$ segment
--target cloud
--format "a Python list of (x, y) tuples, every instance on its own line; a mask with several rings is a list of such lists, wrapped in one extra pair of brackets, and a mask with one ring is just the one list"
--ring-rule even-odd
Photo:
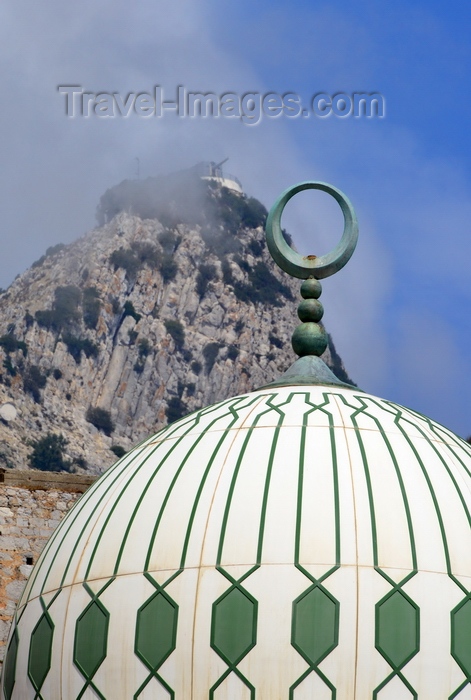
[(410, 386), (414, 387), (415, 409), (447, 425), (449, 421), (451, 401), (456, 404), (455, 424), (454, 429), (464, 436), (471, 433), (469, 421), (469, 385), (467, 364), (459, 350), (455, 331), (452, 325), (443, 319), (437, 319), (432, 313), (414, 309), (402, 311), (396, 327), (400, 330), (395, 345), (393, 376), (395, 380), (394, 399), (402, 403), (400, 397), (405, 394)]

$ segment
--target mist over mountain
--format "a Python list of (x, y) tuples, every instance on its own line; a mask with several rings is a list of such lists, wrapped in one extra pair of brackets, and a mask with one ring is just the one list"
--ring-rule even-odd
[[(169, 176), (122, 182), (102, 195), (96, 212), (99, 226), (72, 244), (53, 246), (0, 296), (0, 466), (25, 469), (31, 467), (99, 473), (138, 441), (193, 410), (267, 384), (286, 370), (295, 359), (289, 339), (297, 322), (296, 311), (300, 284), (280, 271), (271, 259), (265, 244), (264, 227), (267, 211), (259, 201), (201, 178), (196, 169)], [(324, 358), (340, 379), (350, 381), (331, 341)]]

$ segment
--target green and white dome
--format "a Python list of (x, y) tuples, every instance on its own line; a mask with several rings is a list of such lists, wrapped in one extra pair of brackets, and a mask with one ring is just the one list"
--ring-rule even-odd
[[(114, 465), (83, 495), (52, 536), (27, 583), (10, 636), (0, 697), (4, 700), (356, 700), (471, 699), (471, 447), (448, 430), (418, 413), (337, 382), (318, 358), (306, 351), (279, 383), (198, 411), (147, 439)], [(314, 279), (307, 282), (303, 314), (319, 313)], [(320, 330), (301, 338), (301, 349), (320, 342)]]
[(432, 700), (469, 696), (471, 667), (471, 448), (449, 431), (412, 411), (349, 388), (290, 386), (257, 391), (197, 412), (142, 443), (110, 469), (78, 502), (50, 540), (28, 583), (17, 612), (16, 628), (10, 641), (2, 696), (10, 700), (74, 698), (166, 698), (232, 700), (287, 698), (373, 698), (399, 700), (417, 697)]

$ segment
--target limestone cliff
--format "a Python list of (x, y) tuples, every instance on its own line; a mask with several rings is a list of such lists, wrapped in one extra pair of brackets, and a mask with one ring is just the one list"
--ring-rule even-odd
[[(160, 192), (159, 207), (146, 211), (135, 202), (121, 206), (115, 191), (107, 192), (100, 205), (102, 225), (69, 246), (57, 246), (20, 276), (0, 298), (0, 466), (28, 469), (32, 442), (52, 433), (65, 436), (64, 463), (74, 470), (98, 473), (111, 464), (119, 453), (183, 414), (265, 384), (281, 374), (294, 360), (289, 338), (295, 325), (300, 284), (277, 269), (265, 247), (263, 225), (266, 212), (259, 202), (195, 180), (177, 192)], [(332, 346), (324, 359), (345, 380), (345, 371)]]

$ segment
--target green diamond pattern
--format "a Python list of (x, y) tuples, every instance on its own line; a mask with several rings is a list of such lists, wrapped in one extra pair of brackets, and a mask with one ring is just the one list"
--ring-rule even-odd
[(252, 649), (256, 642), (257, 603), (243, 588), (233, 587), (226, 592), (213, 604), (211, 638), (211, 646), (229, 665), (234, 666)]
[(407, 663), (419, 650), (419, 609), (407, 595), (401, 590), (394, 590), (379, 602), (376, 606), (376, 648), (396, 671)]
[(4, 693), (6, 700), (11, 700), (13, 689), (15, 684), (16, 668), (17, 657), (19, 641), (19, 636), (17, 628), (15, 628), (9, 644), (5, 662), (4, 673), (3, 677), (4, 681)]
[(320, 663), (338, 644), (339, 602), (335, 599), (322, 588), (315, 586), (300, 596), (293, 604), (292, 644), (308, 663), (314, 666)]
[(106, 656), (109, 614), (100, 601), (95, 599), (91, 601), (87, 607), (79, 617), (76, 624), (74, 650), (74, 662), (87, 680), (90, 680), (96, 672)]
[(31, 635), (28, 664), (28, 675), (36, 691), (40, 691), (51, 665), (51, 656), (54, 626), (50, 617), (46, 611), (41, 616)]
[(176, 647), (176, 637), (177, 629), (178, 607), (165, 592), (159, 591), (147, 601), (143, 605), (138, 611), (135, 644), (135, 652), (147, 667), (151, 670), (159, 668)]
[(468, 598), (454, 609), (451, 614), (451, 651), (453, 657), (467, 677), (471, 677), (471, 600)]

